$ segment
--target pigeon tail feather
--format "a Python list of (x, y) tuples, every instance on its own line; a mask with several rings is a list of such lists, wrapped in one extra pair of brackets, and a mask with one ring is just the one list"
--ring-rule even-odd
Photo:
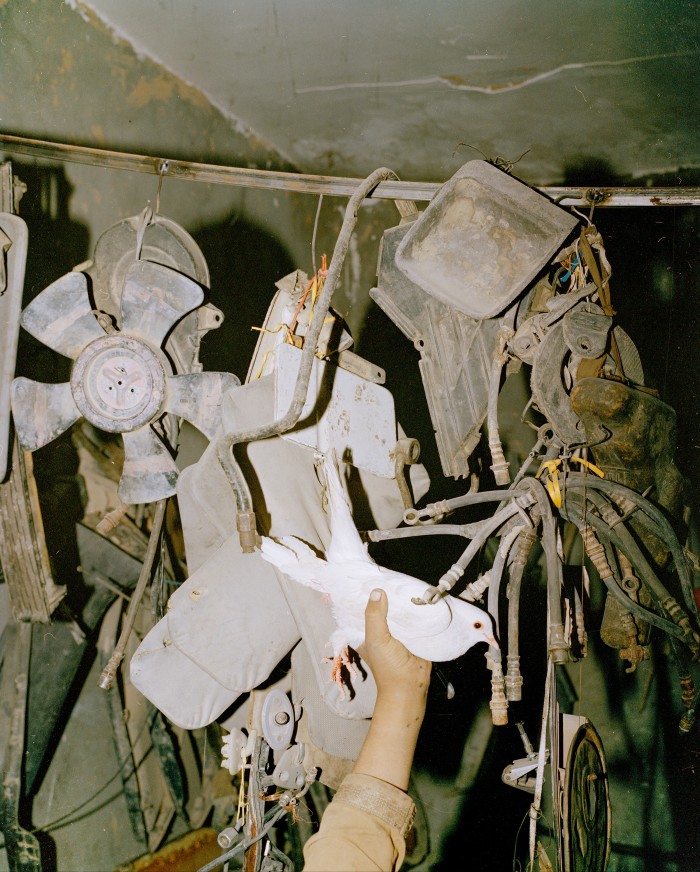
[(331, 563), (340, 563), (348, 561), (359, 561), (367, 563), (374, 563), (370, 557), (354, 523), (346, 494), (341, 482), (340, 475), (334, 458), (330, 453), (325, 455), (323, 464), (325, 473), (327, 495), (330, 518), (331, 541), (326, 552), (326, 559)]

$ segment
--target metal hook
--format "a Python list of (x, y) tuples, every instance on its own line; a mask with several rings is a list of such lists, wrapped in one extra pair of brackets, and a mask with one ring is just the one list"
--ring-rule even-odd
[(155, 214), (158, 215), (160, 211), (160, 198), (163, 180), (163, 179), (169, 168), (169, 160), (165, 159), (160, 162), (158, 168), (158, 174), (159, 176), (156, 197), (156, 205)]

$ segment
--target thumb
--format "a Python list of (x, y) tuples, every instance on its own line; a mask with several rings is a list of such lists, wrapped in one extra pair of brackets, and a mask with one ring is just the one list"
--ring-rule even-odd
[(391, 636), (387, 624), (388, 600), (385, 591), (381, 589), (376, 589), (371, 592), (365, 612), (365, 636), (368, 641), (380, 643)]

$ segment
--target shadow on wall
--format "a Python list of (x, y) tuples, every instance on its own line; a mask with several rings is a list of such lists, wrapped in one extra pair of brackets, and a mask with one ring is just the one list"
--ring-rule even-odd
[[(700, 388), (697, 377), (697, 350), (700, 346), (700, 312), (697, 299), (697, 288), (700, 282), (700, 264), (696, 253), (700, 214), (695, 207), (636, 207), (601, 209), (594, 213), (594, 222), (602, 234), (613, 272), (610, 284), (617, 322), (628, 332), (638, 348), (643, 366), (646, 385), (659, 391), (660, 398), (676, 411), (678, 431), (676, 461), (679, 468), (692, 484), (687, 497), (697, 519), (700, 509), (697, 494), (700, 483), (700, 462), (696, 435), (700, 429)], [(682, 170), (666, 176), (656, 176), (642, 181), (619, 177), (610, 165), (600, 160), (583, 161), (566, 169), (565, 185), (610, 185), (697, 186), (700, 182), (699, 170)]]
[[(19, 202), (17, 210), (28, 226), (29, 240), (23, 301), (24, 308), (47, 286), (89, 257), (90, 234), (88, 228), (70, 218), (69, 206), (73, 189), (62, 166), (51, 168), (13, 162), (13, 176), (26, 184), (27, 190)], [(79, 562), (74, 525), (82, 516), (82, 503), (80, 489), (76, 478), (78, 463), (68, 432), (60, 437), (34, 454), (34, 470), (40, 497), (47, 547), (57, 584), (68, 584), (66, 603), (71, 609), (80, 610), (83, 585), (77, 569)], [(70, 375), (70, 361), (21, 330), (19, 339), (16, 374), (51, 383), (67, 381)]]
[(200, 358), (206, 371), (229, 371), (244, 380), (259, 334), (251, 328), (261, 326), (273, 296), (276, 292), (275, 283), (295, 268), (290, 256), (277, 240), (239, 215), (235, 214), (223, 222), (203, 228), (193, 234), (209, 266), (211, 292), (208, 300), (224, 312), (223, 324), (204, 338), (200, 351)]

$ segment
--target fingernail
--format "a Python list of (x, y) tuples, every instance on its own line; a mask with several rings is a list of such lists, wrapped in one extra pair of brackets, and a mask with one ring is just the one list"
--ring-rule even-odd
[(375, 601), (375, 602), (380, 600), (381, 598), (381, 591), (379, 590), (373, 590), (370, 595), (370, 600)]

